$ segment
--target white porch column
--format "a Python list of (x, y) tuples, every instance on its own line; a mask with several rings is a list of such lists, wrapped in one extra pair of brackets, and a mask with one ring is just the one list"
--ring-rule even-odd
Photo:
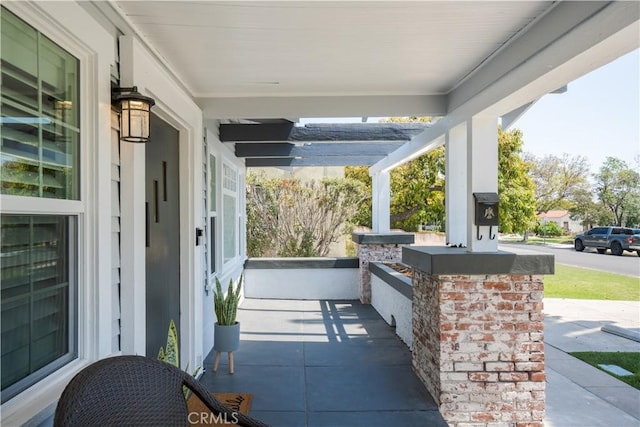
[(121, 350), (123, 354), (139, 354), (144, 355), (146, 351), (146, 271), (145, 202), (145, 149), (144, 144), (121, 143), (121, 250)]
[(390, 230), (390, 175), (388, 171), (382, 171), (375, 173), (372, 177), (372, 231), (376, 233), (388, 233)]
[[(145, 173), (146, 167), (145, 144), (120, 143), (121, 179), (121, 192), (120, 196), (121, 216), (121, 328), (121, 350), (123, 354), (137, 354), (144, 355), (146, 351), (146, 242)], [(136, 56), (134, 52), (134, 39), (130, 36), (120, 36), (121, 71), (121, 86), (133, 86), (134, 81)]]
[(467, 143), (466, 122), (448, 131), (445, 137), (445, 154), (446, 162), (445, 166), (446, 186), (445, 205), (446, 203), (446, 242), (452, 245), (458, 245), (467, 246), (467, 206), (468, 202), (467, 195)]
[(497, 232), (497, 225), (492, 228), (491, 233), (495, 238), (491, 240), (489, 234), (489, 226), (480, 226), (480, 241), (478, 237), (477, 227), (475, 223), (475, 201), (472, 193), (483, 192), (498, 193), (498, 149), (497, 116), (473, 116), (467, 123), (467, 237), (467, 246), (469, 252), (497, 252), (498, 245)]

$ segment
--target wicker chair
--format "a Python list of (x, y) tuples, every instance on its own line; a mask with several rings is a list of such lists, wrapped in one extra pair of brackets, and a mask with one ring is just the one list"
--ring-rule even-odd
[(66, 387), (57, 405), (54, 421), (55, 427), (94, 426), (189, 426), (189, 416), (182, 386), (188, 387), (214, 414), (230, 422), (237, 420), (237, 426), (268, 426), (257, 420), (227, 408), (190, 375), (175, 366), (150, 358), (139, 356), (117, 356), (98, 361), (90, 365), (77, 374)]

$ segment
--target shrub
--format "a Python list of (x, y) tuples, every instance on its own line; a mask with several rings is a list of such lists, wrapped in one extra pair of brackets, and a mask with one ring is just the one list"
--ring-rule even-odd
[(548, 222), (544, 223), (539, 223), (536, 227), (535, 231), (537, 235), (542, 236), (550, 236), (554, 237), (563, 235), (564, 231), (557, 223), (553, 222)]
[(360, 204), (367, 196), (364, 184), (356, 180), (343, 178), (326, 178), (320, 181), (303, 182), (297, 179), (268, 178), (250, 173), (247, 178), (247, 231), (248, 253), (252, 257), (265, 256), (302, 257), (327, 256), (332, 243), (337, 242), (340, 236), (352, 231), (352, 220)]

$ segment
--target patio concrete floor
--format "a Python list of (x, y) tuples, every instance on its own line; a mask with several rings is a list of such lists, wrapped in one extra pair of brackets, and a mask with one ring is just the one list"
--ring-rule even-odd
[(210, 353), (205, 360), (206, 371), (200, 381), (213, 392), (247, 392), (254, 395), (250, 415), (278, 427), (399, 426), (446, 426), (433, 400), (411, 369), (411, 352), (370, 305), (363, 305), (356, 301), (278, 300), (245, 299), (239, 310), (238, 319), (241, 323), (241, 348), (234, 353), (235, 375), (229, 375), (226, 353), (222, 356), (218, 372), (213, 374), (212, 368), (215, 352)]

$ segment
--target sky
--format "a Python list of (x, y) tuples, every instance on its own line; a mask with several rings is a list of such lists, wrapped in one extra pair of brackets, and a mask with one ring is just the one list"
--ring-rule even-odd
[[(634, 166), (634, 158), (640, 156), (640, 50), (635, 50), (599, 68), (568, 84), (567, 92), (560, 94), (549, 94), (542, 97), (511, 126), (523, 132), (524, 151), (539, 157), (549, 154), (559, 157), (566, 153), (572, 156), (585, 156), (593, 173), (597, 172), (607, 156), (617, 157), (626, 161), (630, 166)], [(300, 124), (312, 122), (358, 122), (361, 118), (326, 118), (322, 119), (301, 119)], [(380, 118), (370, 118), (368, 122), (376, 122)]]
[(568, 84), (568, 91), (562, 94), (549, 94), (543, 97), (512, 125), (523, 132), (524, 150), (539, 157), (548, 154), (559, 156), (565, 153), (575, 156), (579, 155), (587, 157), (593, 173), (597, 171), (607, 156), (617, 157), (626, 161), (631, 167), (635, 156), (640, 156), (640, 52), (636, 50)]

